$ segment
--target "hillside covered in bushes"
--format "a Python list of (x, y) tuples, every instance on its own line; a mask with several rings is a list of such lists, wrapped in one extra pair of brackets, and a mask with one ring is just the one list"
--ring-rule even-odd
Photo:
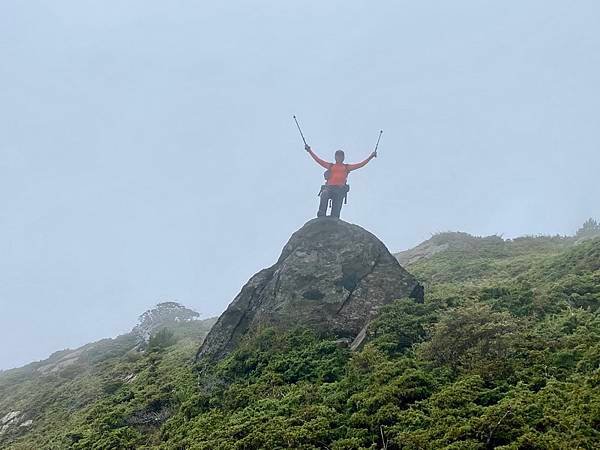
[(206, 331), (198, 321), (175, 323), (154, 331), (145, 350), (131, 352), (131, 342), (112, 341), (88, 356), (89, 364), (67, 366), (46, 374), (11, 371), (0, 375), (0, 416), (13, 411), (31, 411), (31, 425), (12, 427), (0, 439), (3, 448), (18, 449), (286, 449), (596, 449), (600, 438), (600, 239), (593, 234), (576, 237), (477, 238), (461, 233), (441, 233), (422, 245), (405, 266), (426, 287), (424, 304), (401, 298), (386, 306), (369, 328), (366, 344), (355, 353), (334, 339), (325, 339), (301, 327), (282, 331), (267, 327), (244, 338), (237, 349), (216, 365), (205, 366), (192, 364), (197, 345)]

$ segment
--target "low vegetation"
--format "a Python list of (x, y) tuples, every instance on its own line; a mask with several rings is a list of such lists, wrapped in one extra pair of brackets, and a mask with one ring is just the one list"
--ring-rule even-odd
[[(215, 366), (194, 366), (191, 362), (203, 332), (194, 321), (155, 332), (144, 352), (132, 352), (128, 343), (107, 342), (108, 359), (98, 356), (93, 365), (71, 365), (55, 373), (31, 375), (10, 372), (0, 376), (1, 412), (8, 411), (5, 396), (9, 395), (10, 410), (31, 411), (32, 427), (10, 435), (10, 449), (284, 449), (597, 449), (600, 435), (600, 238), (586, 235), (586, 239), (551, 237), (528, 237), (508, 241), (483, 238), (418, 259), (407, 268), (427, 286), (424, 305), (402, 298), (385, 308), (370, 328), (368, 342), (359, 352), (352, 352), (335, 340), (322, 339), (305, 329), (286, 330), (265, 329), (245, 339), (237, 350)], [(444, 234), (434, 237), (443, 244)]]

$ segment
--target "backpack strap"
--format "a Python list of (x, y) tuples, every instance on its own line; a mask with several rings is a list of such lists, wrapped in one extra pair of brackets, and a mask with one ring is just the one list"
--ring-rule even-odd
[[(347, 204), (347, 200), (348, 194), (350, 188), (346, 181), (345, 187), (344, 202), (344, 204)], [(348, 168), (348, 164), (344, 164), (345, 167), (347, 172), (347, 176), (350, 172), (350, 171)]]
[(326, 181), (329, 180), (331, 173), (331, 169), (333, 165), (332, 163), (329, 163), (329, 167), (328, 168), (324, 173), (324, 178)]

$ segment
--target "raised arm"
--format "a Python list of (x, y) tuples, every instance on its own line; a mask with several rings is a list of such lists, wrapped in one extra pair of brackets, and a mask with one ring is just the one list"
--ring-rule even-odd
[(323, 167), (327, 169), (331, 168), (332, 163), (323, 160), (316, 155), (312, 150), (310, 146), (306, 145), (305, 144), (305, 149), (316, 162)]
[(369, 161), (377, 156), (377, 152), (373, 152), (370, 156), (363, 161), (358, 163), (353, 164), (349, 164), (347, 165), (347, 169), (349, 172), (360, 168), (366, 165)]

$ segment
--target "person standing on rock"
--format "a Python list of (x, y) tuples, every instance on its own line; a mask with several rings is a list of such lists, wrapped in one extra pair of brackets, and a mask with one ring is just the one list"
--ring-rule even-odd
[(325, 161), (318, 157), (312, 150), (310, 146), (305, 144), (305, 149), (318, 164), (327, 169), (325, 173), (326, 184), (322, 186), (320, 193), (320, 202), (317, 217), (322, 217), (326, 216), (329, 202), (331, 199), (331, 216), (339, 219), (342, 206), (349, 190), (347, 179), (349, 173), (366, 165), (369, 161), (377, 156), (376, 150), (366, 159), (361, 162), (353, 164), (344, 164), (345, 155), (342, 150), (335, 151), (335, 163)]

